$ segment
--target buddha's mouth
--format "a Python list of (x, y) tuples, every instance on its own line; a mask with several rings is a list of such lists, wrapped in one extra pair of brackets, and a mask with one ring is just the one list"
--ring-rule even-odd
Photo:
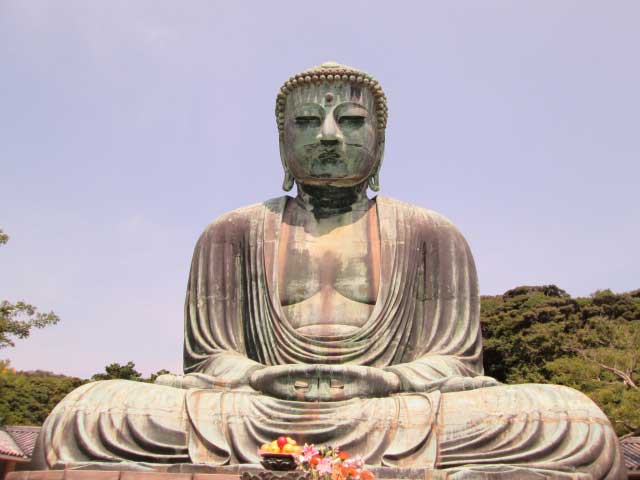
[(319, 178), (343, 178), (349, 174), (347, 164), (338, 156), (318, 156), (311, 161), (311, 167), (309, 172), (312, 177)]
[(348, 175), (344, 174), (342, 175), (338, 174), (322, 173), (317, 174), (311, 173), (310, 176), (314, 178), (328, 178), (341, 179), (346, 177)]
[(341, 161), (341, 154), (333, 148), (331, 149), (325, 149), (321, 150), (317, 156), (317, 159), (329, 163), (336, 163)]
[(342, 161), (343, 156), (338, 145), (330, 145), (330, 146), (317, 143), (305, 145), (306, 152), (312, 159), (314, 161), (320, 160), (329, 164), (335, 164)]

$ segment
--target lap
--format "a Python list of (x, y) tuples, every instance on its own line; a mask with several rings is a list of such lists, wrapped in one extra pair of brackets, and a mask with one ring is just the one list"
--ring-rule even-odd
[(43, 426), (43, 441), (48, 464), (93, 461), (199, 462), (216, 464), (255, 463), (257, 446), (284, 433), (312, 443), (326, 443), (347, 447), (353, 454), (362, 454), (371, 465), (429, 466), (456, 471), (470, 466), (513, 465), (544, 471), (575, 471), (576, 466), (596, 478), (616, 478), (621, 462), (616, 456), (616, 437), (606, 417), (586, 396), (569, 388), (550, 385), (501, 386), (449, 393), (410, 393), (375, 399), (356, 399), (340, 402), (300, 402), (280, 400), (250, 392), (208, 389), (185, 389), (121, 380), (111, 380), (84, 385), (67, 396), (56, 408)]
[(461, 422), (473, 422), (485, 417), (497, 417), (514, 419), (532, 414), (538, 414), (544, 417), (546, 421), (573, 419), (577, 421), (585, 421), (597, 423), (608, 423), (608, 419), (591, 399), (579, 391), (564, 386), (543, 384), (526, 384), (522, 385), (504, 385), (467, 391), (446, 393), (442, 394), (442, 403), (440, 411), (440, 417), (445, 424), (457, 424)]
[(469, 391), (443, 394), (437, 421), (438, 443), (439, 454), (437, 464), (439, 468), (457, 468), (464, 465), (492, 465), (501, 464), (524, 466), (528, 468), (562, 472), (579, 471), (590, 474), (595, 478), (616, 478), (621, 468), (616, 436), (606, 416), (588, 397), (577, 391), (563, 386), (530, 384), (524, 385), (502, 386)]

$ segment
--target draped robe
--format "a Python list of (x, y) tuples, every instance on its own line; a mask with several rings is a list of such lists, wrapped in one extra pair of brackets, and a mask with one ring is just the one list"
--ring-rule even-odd
[[(62, 401), (46, 421), (37, 449), (43, 468), (89, 462), (202, 463), (220, 465), (257, 462), (257, 446), (285, 433), (306, 442), (334, 444), (364, 457), (369, 465), (448, 468), (453, 474), (471, 469), (522, 468), (519, 478), (619, 478), (623, 471), (613, 431), (604, 414), (582, 394), (567, 388), (548, 385), (502, 386), (441, 394), (440, 387), (450, 377), (475, 377), (483, 374), (477, 277), (472, 255), (464, 238), (448, 220), (433, 212), (377, 196), (380, 243), (380, 281), (376, 304), (367, 322), (354, 333), (328, 339), (299, 334), (288, 322), (280, 303), (277, 269), (279, 232), (287, 196), (225, 214), (206, 229), (195, 247), (185, 306), (184, 373), (207, 375), (211, 382), (208, 389), (186, 389), (121, 381), (95, 382), (79, 388)], [(383, 398), (357, 398), (332, 402), (304, 402), (277, 399), (252, 390), (247, 381), (251, 372), (263, 366), (301, 363), (366, 365), (395, 372), (402, 381), (402, 393)]]
[(281, 308), (277, 271), (278, 239), (286, 197), (234, 212), (220, 219), (207, 229), (196, 246), (190, 276), (186, 303), (185, 372), (198, 372), (236, 381), (262, 365), (278, 365), (294, 363), (351, 364), (393, 369), (411, 389), (424, 390), (424, 384), (435, 379), (452, 375), (474, 376), (482, 373), (481, 344), (477, 277), (472, 256), (464, 239), (453, 225), (440, 215), (379, 196), (376, 200), (378, 211), (380, 242), (380, 281), (376, 304), (367, 322), (356, 333), (326, 340), (297, 333), (287, 320)]

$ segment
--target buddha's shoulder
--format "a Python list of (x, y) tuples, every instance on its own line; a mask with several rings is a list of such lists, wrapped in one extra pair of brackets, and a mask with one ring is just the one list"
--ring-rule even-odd
[(282, 196), (229, 211), (219, 216), (206, 227), (200, 238), (217, 241), (233, 241), (234, 238), (241, 238), (253, 227), (263, 220), (265, 212), (276, 212), (281, 211), (285, 203), (286, 197)]
[(430, 209), (415, 205), (393, 198), (382, 196), (377, 196), (377, 202), (392, 208), (403, 217), (404, 221), (408, 221), (415, 225), (419, 225), (429, 229), (443, 229), (458, 232), (457, 228), (451, 220), (442, 214)]

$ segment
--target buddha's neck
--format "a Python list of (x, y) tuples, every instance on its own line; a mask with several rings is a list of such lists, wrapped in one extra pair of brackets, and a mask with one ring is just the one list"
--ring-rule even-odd
[(313, 213), (316, 218), (326, 218), (335, 215), (357, 210), (366, 210), (369, 203), (369, 199), (366, 194), (367, 188), (367, 181), (352, 187), (344, 187), (322, 186), (305, 185), (298, 183), (297, 188), (298, 193), (296, 200), (304, 209)]

